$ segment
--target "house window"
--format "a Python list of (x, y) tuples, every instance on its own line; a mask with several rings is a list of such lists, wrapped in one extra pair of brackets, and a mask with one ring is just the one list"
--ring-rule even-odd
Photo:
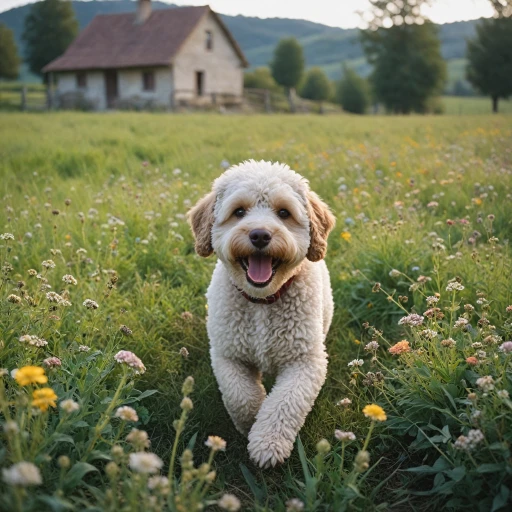
[(87, 76), (85, 72), (80, 72), (76, 73), (76, 84), (77, 88), (86, 88), (87, 84)]
[(145, 71), (147, 72), (143, 72), (142, 76), (143, 80), (143, 90), (146, 91), (154, 91), (155, 89), (155, 75), (153, 71)]
[(212, 50), (213, 48), (213, 35), (212, 31), (208, 30), (206, 32), (206, 49), (208, 50)]

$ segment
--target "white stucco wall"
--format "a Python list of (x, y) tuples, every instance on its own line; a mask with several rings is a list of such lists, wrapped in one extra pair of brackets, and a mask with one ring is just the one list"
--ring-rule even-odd
[[(146, 100), (151, 100), (157, 106), (166, 107), (170, 107), (171, 102), (172, 82), (172, 73), (170, 68), (161, 68), (149, 69), (144, 70), (140, 69), (118, 70), (118, 90), (120, 99), (128, 99), (136, 97)], [(143, 91), (143, 71), (153, 71), (155, 78), (155, 91)]]
[[(209, 14), (203, 18), (181, 48), (174, 60), (174, 85), (177, 98), (188, 98), (195, 95), (196, 85), (196, 71), (204, 71), (204, 95), (219, 94), (229, 94), (241, 96), (243, 92), (243, 68), (240, 59), (222, 30), (213, 16)], [(213, 50), (206, 50), (206, 30), (211, 30), (213, 37)]]
[(77, 88), (75, 72), (66, 72), (57, 74), (58, 78), (57, 93), (62, 94), (70, 92), (82, 91), (87, 99), (91, 101), (96, 109), (102, 110), (106, 108), (105, 86), (103, 73), (99, 71), (86, 71), (86, 87), (81, 89)]

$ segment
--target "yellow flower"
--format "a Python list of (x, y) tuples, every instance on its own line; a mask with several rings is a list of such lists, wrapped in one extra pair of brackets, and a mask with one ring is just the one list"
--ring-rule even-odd
[(385, 411), (379, 406), (375, 404), (370, 404), (365, 406), (362, 412), (367, 417), (375, 421), (385, 421), (387, 418)]
[(345, 231), (341, 233), (340, 237), (346, 241), (350, 241), (351, 237), (351, 234), (349, 232)]
[(472, 202), (475, 204), (479, 206), (482, 205), (482, 199), (478, 198), (474, 198), (473, 197)]
[(49, 406), (56, 407), (56, 402), (57, 396), (52, 388), (43, 388), (34, 391), (32, 395), (33, 397), (32, 406), (37, 407), (42, 411), (47, 411)]
[(32, 384), (45, 384), (48, 380), (46, 376), (43, 368), (35, 366), (26, 366), (21, 368), (16, 372), (15, 376), (15, 380), (22, 386), (26, 386)]

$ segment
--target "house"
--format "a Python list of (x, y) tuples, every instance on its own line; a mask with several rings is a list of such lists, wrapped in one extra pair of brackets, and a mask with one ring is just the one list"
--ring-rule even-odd
[(67, 97), (79, 97), (91, 107), (98, 110), (127, 106), (139, 107), (172, 108), (181, 104), (223, 104), (240, 102), (243, 90), (243, 70), (248, 64), (239, 46), (219, 16), (207, 6), (173, 8), (151, 11), (151, 0), (138, 0), (137, 13), (97, 15), (68, 48), (65, 53), (43, 68), (43, 72), (57, 79), (56, 97), (62, 101)]

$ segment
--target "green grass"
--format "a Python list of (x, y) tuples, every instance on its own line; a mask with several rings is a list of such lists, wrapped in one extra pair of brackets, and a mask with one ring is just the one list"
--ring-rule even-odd
[[(490, 98), (476, 97), (460, 97), (446, 96), (442, 98), (445, 109), (445, 113), (449, 115), (473, 115), (488, 114), (492, 113), (492, 103)], [(499, 100), (499, 113), (506, 114), (512, 114), (512, 100)]]
[[(284, 466), (262, 472), (248, 461), (245, 439), (235, 431), (222, 403), (210, 365), (205, 324), (205, 293), (216, 258), (202, 259), (193, 253), (193, 240), (183, 215), (209, 189), (211, 181), (222, 172), (221, 161), (235, 163), (251, 158), (284, 161), (304, 176), (334, 210), (338, 223), (330, 239), (328, 257), (336, 308), (327, 343), (330, 360), (328, 379), (300, 435), (308, 458), (312, 458), (318, 439), (332, 440), (335, 428), (354, 431), (359, 439), (365, 436), (369, 425), (360, 412), (366, 403), (383, 401), (378, 390), (353, 382), (347, 362), (365, 355), (362, 347), (370, 338), (362, 323), (367, 322), (384, 332), (391, 344), (405, 335), (396, 323), (403, 313), (380, 293), (371, 293), (374, 281), (409, 298), (408, 306), (420, 307), (424, 298), (388, 276), (392, 268), (411, 276), (437, 276), (428, 289), (430, 294), (457, 274), (466, 285), (467, 300), (475, 301), (477, 289), (493, 296), (493, 307), (502, 312), (510, 302), (510, 254), (503, 244), (500, 266), (494, 263), (483, 243), (472, 246), (463, 227), (446, 227), (446, 219), (468, 219), (472, 228), (486, 234), (478, 219), (494, 214), (493, 234), (503, 243), (510, 239), (512, 228), (510, 213), (512, 125), (511, 116), (360, 117), (354, 116), (251, 116), (51, 113), (47, 114), (3, 114), (0, 120), (0, 232), (14, 233), (11, 252), (1, 253), (14, 268), (4, 294), (13, 293), (15, 281), (28, 279), (27, 270), (50, 258), (58, 264), (49, 281), (58, 291), (60, 276), (71, 271), (82, 285), (70, 297), (75, 306), (53, 328), (45, 326), (47, 339), (78, 343), (79, 321), (86, 322), (87, 345), (106, 352), (123, 348), (135, 351), (148, 368), (136, 385), (141, 389), (157, 389), (159, 393), (146, 399), (138, 412), (152, 441), (152, 450), (167, 461), (174, 438), (173, 421), (180, 413), (181, 383), (187, 375), (195, 376), (194, 408), (189, 417), (184, 443), (197, 433), (196, 460), (204, 460), (207, 454), (202, 446), (207, 435), (219, 435), (227, 441), (228, 449), (216, 458), (218, 480), (215, 488), (238, 494), (246, 510), (255, 509), (253, 493), (242, 475), (241, 464), (246, 466), (259, 486), (267, 489), (268, 510), (284, 510), (283, 501), (302, 492), (295, 479), (304, 478), (297, 450)], [(403, 492), (417, 481), (396, 470), (422, 464), (422, 454), (408, 448), (411, 441), (404, 432), (396, 435), (379, 425), (371, 443), (372, 463), (383, 457), (360, 489), (368, 497), (361, 509), (369, 510), (378, 504), (401, 502), (403, 509), (434, 510), (443, 502)], [(6, 309), (0, 335), (4, 342), (0, 356), (9, 370), (28, 361), (17, 347), (22, 320), (11, 323), (13, 309)], [(101, 303), (97, 319), (85, 318), (80, 305), (86, 297)], [(440, 264), (431, 245), (432, 236), (440, 237), (447, 248)], [(120, 278), (112, 292), (105, 294), (109, 269), (114, 269)], [(133, 336), (121, 339), (115, 334), (122, 323), (133, 329)], [(347, 411), (335, 405), (345, 395), (354, 402)], [(30, 361), (40, 364), (44, 354), (34, 352)], [(178, 355), (181, 346), (190, 352), (188, 359)], [(443, 259), (460, 251), (462, 260)], [(75, 255), (78, 248), (86, 249), (87, 257)], [(376, 486), (391, 474), (392, 478), (382, 487)], [(330, 510), (327, 501), (315, 510)], [(67, 349), (61, 348), (57, 355), (66, 358)], [(449, 111), (458, 108), (448, 99)], [(382, 350), (383, 362), (390, 364)]]

